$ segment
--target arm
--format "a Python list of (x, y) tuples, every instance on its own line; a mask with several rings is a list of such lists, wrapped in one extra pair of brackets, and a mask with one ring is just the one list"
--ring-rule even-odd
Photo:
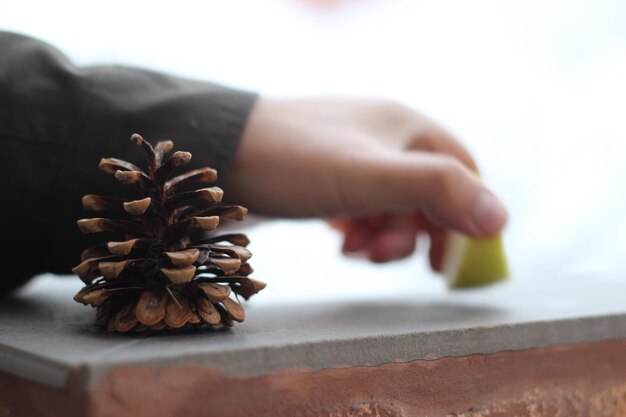
[(1, 255), (5, 269), (0, 280), (0, 287), (9, 287), (37, 273), (46, 272), (67, 273), (76, 262), (78, 254), (88, 243), (76, 230), (76, 220), (82, 216), (81, 196), (90, 193), (120, 195), (122, 189), (96, 168), (100, 158), (110, 156), (133, 160), (138, 156), (127, 141), (131, 133), (138, 132), (150, 140), (173, 139), (179, 149), (190, 151), (195, 158), (190, 167), (211, 166), (218, 169), (222, 181), (231, 162), (247, 117), (256, 99), (255, 95), (225, 88), (211, 83), (188, 80), (143, 70), (118, 66), (76, 67), (56, 49), (40, 41), (15, 34), (0, 32), (0, 178), (3, 194), (0, 216), (3, 235), (9, 250)]
[[(367, 100), (257, 100), (253, 96), (206, 83), (190, 81), (141, 70), (118, 67), (76, 68), (52, 48), (34, 40), (13, 35), (1, 35), (0, 40), (0, 137), (3, 143), (0, 177), (11, 202), (3, 205), (2, 219), (22, 228), (7, 234), (12, 241), (9, 258), (13, 276), (28, 276), (42, 271), (67, 272), (85, 243), (73, 232), (75, 220), (81, 216), (80, 197), (86, 193), (120, 194), (95, 168), (100, 157), (109, 155), (134, 160), (124, 138), (137, 131), (151, 140), (173, 138), (179, 146), (197, 156), (195, 164), (216, 166), (223, 178), (228, 168), (227, 197), (259, 214), (272, 216), (333, 218), (332, 224), (345, 234), (344, 253), (362, 252), (372, 261), (383, 262), (407, 256), (414, 251), (416, 234), (427, 233), (431, 240), (431, 266), (439, 270), (446, 229), (452, 229), (476, 237), (488, 237), (500, 232), (507, 220), (506, 209), (478, 178), (473, 158), (453, 136), (423, 115), (395, 103)], [(229, 168), (236, 147), (238, 152)]]

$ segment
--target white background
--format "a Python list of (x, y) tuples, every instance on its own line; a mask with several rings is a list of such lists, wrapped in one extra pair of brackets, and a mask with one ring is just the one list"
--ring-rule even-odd
[[(510, 207), (511, 221), (505, 235), (513, 276), (513, 284), (586, 276), (592, 289), (595, 278), (608, 273), (620, 277), (626, 268), (626, 1), (475, 1), (359, 0), (332, 2), (324, 8), (303, 0), (225, 1), (122, 1), (92, 2), (60, 0), (46, 2), (0, 0), (0, 27), (41, 37), (59, 48), (78, 64), (114, 63), (141, 66), (186, 76), (216, 81), (274, 96), (329, 95), (379, 96), (404, 102), (428, 113), (453, 130), (474, 153), (488, 182)], [(357, 299), (397, 295), (444, 294), (446, 286), (426, 269), (423, 254), (388, 266), (371, 265), (364, 261), (343, 259), (339, 253), (340, 239), (319, 221), (289, 222), (272, 222), (250, 230), (256, 276), (271, 284), (257, 299), (257, 303), (329, 299)]]

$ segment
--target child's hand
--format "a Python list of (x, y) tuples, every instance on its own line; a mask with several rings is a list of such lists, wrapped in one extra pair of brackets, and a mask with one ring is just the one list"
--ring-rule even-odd
[(331, 224), (345, 233), (344, 252), (366, 254), (371, 260), (380, 262), (405, 257), (414, 251), (416, 234), (425, 231), (431, 236), (431, 263), (436, 270), (440, 267), (444, 229), (453, 229), (475, 237), (487, 237), (499, 232), (507, 221), (507, 211), (495, 196), (478, 180), (476, 166), (468, 152), (445, 130), (424, 116), (398, 104), (379, 101), (339, 100), (301, 100), (287, 101), (260, 99), (253, 109), (229, 175), (226, 196), (259, 214), (272, 216), (333, 218)]

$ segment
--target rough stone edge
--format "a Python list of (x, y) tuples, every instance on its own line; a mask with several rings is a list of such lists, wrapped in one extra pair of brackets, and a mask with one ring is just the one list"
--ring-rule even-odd
[(228, 376), (255, 376), (293, 368), (316, 370), (334, 367), (373, 366), (387, 363), (491, 353), (532, 348), (539, 348), (562, 344), (568, 344), (626, 338), (626, 314), (616, 314), (549, 321), (526, 322), (506, 325), (407, 333), (346, 339), (335, 339), (207, 353), (153, 356), (143, 360), (119, 361), (113, 362), (102, 356), (83, 363), (70, 364), (58, 362), (5, 345), (0, 344), (0, 371), (57, 388), (65, 387), (73, 369), (81, 369), (80, 381), (83, 389), (93, 386), (106, 374), (117, 367), (146, 365), (158, 368), (189, 363), (210, 366)]
[(410, 416), (471, 417), (547, 417), (562, 413), (571, 417), (614, 417), (626, 413), (626, 339), (621, 339), (481, 354), (369, 366), (335, 367), (312, 372), (308, 370), (284, 370), (267, 375), (228, 377), (213, 368), (192, 363), (158, 369), (146, 365), (115, 368), (95, 386), (86, 391), (82, 389), (83, 368), (73, 368), (65, 388), (55, 388), (0, 372), (0, 414), (14, 417), (51, 416), (79, 417), (116, 417), (120, 415), (158, 415), (164, 417), (181, 415), (232, 416), (292, 416), (316, 415), (322, 417), (406, 417)]
[(626, 339), (538, 348), (398, 363), (323, 369), (318, 371), (298, 370), (285, 370), (265, 375), (229, 377), (212, 368), (191, 363), (158, 369), (148, 366), (130, 366), (115, 369), (87, 392), (87, 409), (91, 417), (115, 417), (121, 415), (159, 415), (163, 417), (190, 415), (245, 417), (317, 416), (322, 417), (511, 417), (551, 417), (557, 415), (572, 417), (615, 417), (626, 412)]
[(14, 347), (5, 345), (0, 343), (0, 371), (30, 380), (35, 382), (54, 387), (59, 388), (65, 387), (70, 376), (71, 368), (68, 364), (58, 361), (51, 360), (48, 358), (18, 349)]
[(84, 367), (71, 368), (65, 385), (61, 387), (55, 387), (8, 373), (0, 371), (0, 416), (15, 417), (56, 417), (60, 416), (67, 417), (86, 417), (88, 413), (87, 406), (88, 396), (82, 387), (84, 387)]
[(313, 371), (336, 367), (375, 366), (387, 363), (402, 363), (417, 360), (427, 360), (511, 351), (607, 340), (626, 339), (626, 314), (546, 321), (520, 323), (499, 326), (467, 328), (343, 339), (337, 339), (216, 352), (208, 354), (173, 355), (153, 357), (143, 360), (108, 362), (106, 358), (86, 364), (84, 380), (87, 389), (100, 381), (102, 377), (116, 368), (128, 366), (147, 366), (159, 368), (192, 363), (213, 368), (227, 377), (246, 376), (257, 376), (290, 369), (305, 369)]

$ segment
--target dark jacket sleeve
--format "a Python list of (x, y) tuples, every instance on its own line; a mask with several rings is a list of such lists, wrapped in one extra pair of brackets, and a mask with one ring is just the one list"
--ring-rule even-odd
[(1, 213), (3, 248), (1, 259), (3, 269), (0, 279), (0, 287), (7, 287), (16, 282), (41, 272), (69, 273), (71, 267), (78, 263), (80, 252), (89, 242), (79, 234), (75, 221), (84, 216), (81, 204), (81, 196), (91, 193), (118, 195), (126, 191), (112, 177), (97, 169), (101, 157), (118, 157), (138, 164), (144, 162), (144, 154), (128, 140), (132, 133), (139, 133), (152, 142), (167, 139), (174, 140), (176, 150), (185, 150), (194, 154), (189, 168), (208, 166), (216, 168), (222, 181), (235, 152), (247, 118), (256, 98), (254, 94), (234, 90), (206, 82), (193, 81), (144, 70), (118, 66), (76, 67), (56, 49), (38, 40), (0, 31), (0, 184), (2, 192)]

